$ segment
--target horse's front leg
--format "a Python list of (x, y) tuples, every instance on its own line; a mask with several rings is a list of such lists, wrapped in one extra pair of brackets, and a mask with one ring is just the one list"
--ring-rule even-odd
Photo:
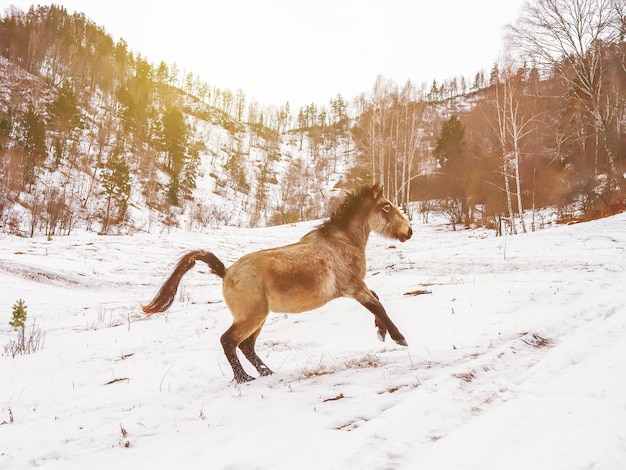
[(388, 316), (377, 295), (372, 291), (365, 287), (366, 288), (361, 290), (353, 297), (361, 304), (374, 314), (375, 318), (375, 324), (378, 329), (378, 338), (384, 341), (386, 332), (388, 331), (392, 339), (398, 344), (404, 346), (408, 345), (404, 337)]
[[(377, 335), (380, 341), (384, 342), (387, 332), (387, 330), (385, 326), (379, 318), (375, 314), (374, 318), (374, 322), (377, 329)], [(376, 300), (380, 301), (379, 296), (373, 290), (369, 290), (372, 294), (376, 299)]]

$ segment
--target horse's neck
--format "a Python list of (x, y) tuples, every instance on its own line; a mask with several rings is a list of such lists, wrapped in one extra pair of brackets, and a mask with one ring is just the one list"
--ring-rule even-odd
[(353, 243), (364, 251), (368, 241), (369, 236), (371, 232), (367, 219), (363, 220), (355, 219), (348, 226), (346, 233)]

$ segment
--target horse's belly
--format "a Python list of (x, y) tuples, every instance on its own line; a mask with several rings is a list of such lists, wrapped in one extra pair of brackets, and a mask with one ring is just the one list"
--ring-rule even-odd
[(313, 299), (294, 297), (282, 297), (275, 299), (270, 299), (270, 310), (275, 313), (299, 313), (315, 309), (320, 307), (327, 303), (330, 299), (326, 300), (321, 298)]
[(270, 289), (268, 298), (270, 310), (276, 313), (299, 313), (315, 309), (320, 307), (336, 297), (336, 290), (332, 279), (326, 278), (320, 282), (306, 283), (288, 283), (281, 285), (274, 284), (273, 289)]
[(313, 269), (315, 265), (311, 263), (304, 266), (298, 266), (300, 270), (274, 269), (267, 277), (267, 292), (270, 310), (277, 313), (298, 313), (318, 308), (322, 306), (337, 296), (337, 291), (334, 273), (327, 270)]

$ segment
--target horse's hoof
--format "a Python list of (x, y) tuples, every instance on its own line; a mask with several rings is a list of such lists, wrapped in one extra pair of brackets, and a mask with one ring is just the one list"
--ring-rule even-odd
[(393, 340), (399, 345), (404, 346), (408, 346), (408, 344), (404, 338), (402, 338), (400, 339)]
[(388, 333), (384, 330), (379, 329), (377, 332), (377, 336), (380, 341), (383, 342), (385, 341), (386, 333)]
[(259, 374), (262, 376), (268, 376), (273, 374), (274, 372), (267, 367), (261, 367), (259, 370)]
[(249, 382), (255, 380), (254, 377), (251, 376), (247, 374), (243, 375), (235, 376), (234, 379), (238, 384), (241, 384)]

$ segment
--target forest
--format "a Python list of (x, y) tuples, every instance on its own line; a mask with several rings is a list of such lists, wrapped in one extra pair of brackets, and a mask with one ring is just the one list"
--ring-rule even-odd
[(11, 7), (0, 16), (0, 231), (28, 236), (69, 234), (79, 228), (106, 234), (224, 225), (263, 226), (326, 217), (339, 189), (375, 182), (383, 184), (388, 197), (406, 209), (411, 217), (442, 210), (454, 227), (487, 227), (499, 234), (541, 229), (543, 209), (552, 208), (562, 223), (606, 216), (626, 210), (626, 8), (622, 0), (535, 0), (527, 3), (503, 39), (507, 52), (486, 71), (480, 69), (473, 78), (455, 77), (426, 84), (398, 84), (379, 75), (371, 90), (348, 100), (338, 94), (326, 104), (313, 104), (291, 111), (289, 104), (263, 105), (239, 90), (219, 89), (173, 64), (152, 64), (84, 16), (54, 5), (33, 7), (26, 11)]

